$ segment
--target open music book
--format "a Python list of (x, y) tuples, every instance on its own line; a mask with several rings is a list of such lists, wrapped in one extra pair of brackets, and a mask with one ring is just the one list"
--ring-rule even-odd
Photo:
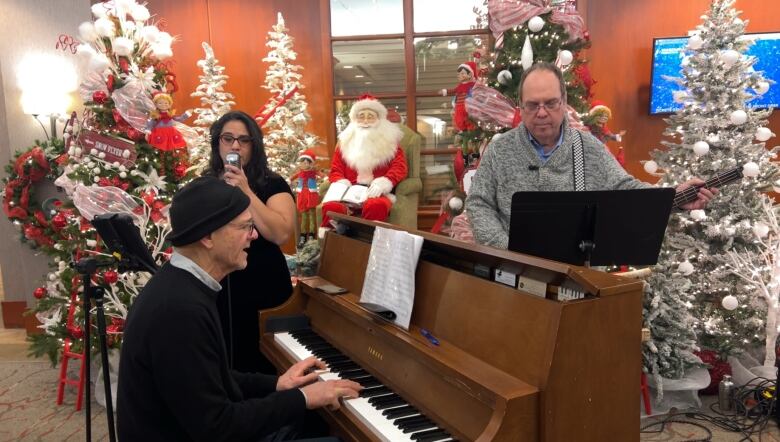
[(365, 273), (363, 288), (360, 299), (360, 303), (370, 303), (379, 305), (396, 314), (394, 324), (409, 330), (415, 291), (415, 276), (417, 264), (423, 242), (423, 237), (403, 231), (376, 227), (374, 232), (373, 239)]
[(348, 185), (338, 182), (333, 182), (328, 189), (328, 190), (323, 198), (322, 202), (337, 201), (358, 205), (362, 205), (367, 198), (367, 194), (368, 186), (358, 184), (352, 185)]

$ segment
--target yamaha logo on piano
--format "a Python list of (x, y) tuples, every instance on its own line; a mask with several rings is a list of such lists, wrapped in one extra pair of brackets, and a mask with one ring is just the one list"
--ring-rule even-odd
[(368, 349), (368, 353), (373, 357), (381, 361), (382, 359), (383, 361), (383, 354), (380, 352), (374, 349), (373, 347), (369, 346)]

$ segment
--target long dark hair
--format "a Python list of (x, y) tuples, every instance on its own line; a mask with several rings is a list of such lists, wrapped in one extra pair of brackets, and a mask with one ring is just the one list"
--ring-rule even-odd
[(219, 151), (220, 143), (220, 136), (225, 125), (231, 121), (239, 121), (243, 123), (252, 139), (252, 143), (250, 159), (243, 168), (248, 180), (250, 186), (255, 193), (258, 193), (259, 187), (263, 186), (269, 177), (277, 175), (268, 168), (266, 153), (264, 152), (263, 135), (255, 120), (247, 114), (241, 111), (232, 111), (225, 114), (216, 121), (210, 128), (211, 146), (211, 158), (209, 168), (207, 175), (220, 176), (224, 170), (224, 163)]

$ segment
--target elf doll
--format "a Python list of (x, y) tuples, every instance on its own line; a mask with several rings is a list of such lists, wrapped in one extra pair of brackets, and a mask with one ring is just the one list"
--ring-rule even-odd
[(454, 94), (454, 110), (453, 123), (455, 127), (459, 132), (468, 131), (476, 129), (475, 124), (469, 119), (465, 105), (465, 99), (470, 93), (472, 88), (476, 82), (478, 75), (476, 64), (475, 62), (466, 62), (459, 65), (457, 70), (459, 83), (455, 88), (449, 89), (441, 89), (441, 95), (445, 96)]
[(319, 198), (317, 186), (317, 178), (324, 175), (315, 169), (316, 156), (310, 148), (301, 152), (297, 160), (298, 166), (298, 171), (289, 178), (297, 194), (296, 203), (298, 212), (301, 214), (300, 237), (298, 243), (298, 247), (302, 247), (308, 239), (314, 239), (317, 231), (316, 218), (316, 208), (319, 203)]
[(152, 100), (155, 106), (150, 115), (151, 118), (147, 124), (146, 128), (149, 133), (147, 137), (149, 144), (162, 151), (171, 151), (184, 148), (186, 147), (186, 143), (181, 133), (174, 125), (174, 121), (180, 122), (186, 120), (191, 115), (187, 112), (177, 116), (172, 108), (173, 104), (173, 98), (167, 93), (158, 92), (153, 95)]
[[(594, 100), (588, 113), (582, 119), (584, 125), (588, 127), (592, 134), (604, 144), (610, 141), (622, 142), (622, 138), (626, 131), (624, 130), (616, 134), (610, 130), (607, 124), (612, 115), (611, 110), (605, 103), (599, 100)], [(623, 149), (621, 145), (618, 149), (618, 154), (613, 154), (620, 164), (624, 167), (624, 158)]]

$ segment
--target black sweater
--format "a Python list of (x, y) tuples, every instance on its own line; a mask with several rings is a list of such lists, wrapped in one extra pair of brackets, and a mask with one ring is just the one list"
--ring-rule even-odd
[(239, 373), (228, 369), (225, 347), (216, 306), (216, 293), (187, 271), (165, 264), (149, 282), (135, 301), (129, 313), (124, 333), (120, 362), (117, 407), (119, 436), (121, 441), (190, 440), (255, 440), (301, 418), (306, 410), (304, 395), (297, 389), (275, 392), (277, 376)]

